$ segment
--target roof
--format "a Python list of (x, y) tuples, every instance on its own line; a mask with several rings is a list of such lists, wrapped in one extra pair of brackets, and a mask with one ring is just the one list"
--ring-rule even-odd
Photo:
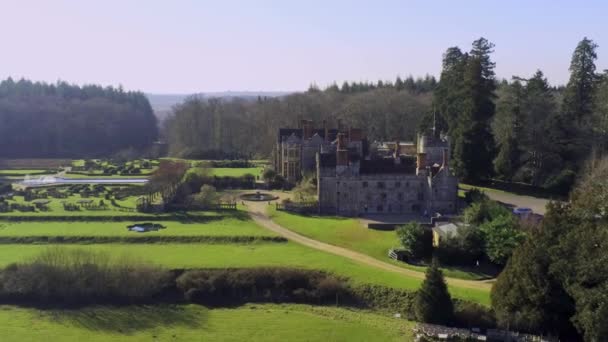
[(400, 164), (395, 164), (394, 158), (387, 158), (367, 160), (362, 160), (361, 163), (360, 174), (415, 174), (415, 159), (404, 156), (400, 156), (401, 162)]
[[(278, 135), (278, 142), (280, 142), (293, 134), (299, 138), (302, 138), (303, 133), (303, 129), (297, 128), (280, 128)], [(332, 141), (336, 139), (339, 131), (336, 129), (328, 129), (328, 136), (329, 134), (328, 140)], [(312, 137), (316, 134), (320, 137), (325, 139), (325, 129), (312, 129)]]
[(456, 235), (458, 231), (458, 226), (455, 224), (451, 222), (448, 223), (440, 224), (432, 228), (434, 232), (435, 231), (441, 236)]

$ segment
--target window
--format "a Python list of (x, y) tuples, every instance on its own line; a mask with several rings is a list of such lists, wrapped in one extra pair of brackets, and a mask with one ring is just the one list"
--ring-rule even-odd
[(367, 195), (366, 193), (366, 199), (369, 201), (373, 200), (372, 199), (372, 195), (368, 193)]
[(424, 194), (421, 192), (419, 192), (418, 195), (418, 200), (424, 200)]
[(369, 182), (366, 181), (362, 182), (362, 186), (363, 188), (367, 188), (368, 187), (368, 183)]
[(384, 182), (377, 182), (377, 188), (382, 189), (386, 188), (385, 187), (385, 186)]
[(388, 212), (392, 212), (392, 205), (389, 205), (388, 208)]
[(399, 193), (398, 196), (398, 200), (403, 200), (404, 196), (403, 197), (403, 193)]
[(401, 182), (395, 182), (395, 186), (396, 188), (400, 188), (401, 186)]
[(387, 198), (387, 194), (386, 193), (382, 193), (381, 196), (382, 200), (386, 200)]
[(405, 185), (407, 186), (405, 187), (409, 187), (410, 183), (409, 185), (409, 181), (408, 182), (407, 181)]
[(378, 205), (377, 207), (377, 211), (379, 212), (383, 212), (383, 206), (382, 205)]

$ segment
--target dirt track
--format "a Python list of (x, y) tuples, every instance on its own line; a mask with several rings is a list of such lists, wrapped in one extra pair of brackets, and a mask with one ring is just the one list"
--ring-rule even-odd
[[(364, 254), (340, 247), (321, 242), (304, 236), (287, 229), (277, 224), (267, 215), (266, 210), (268, 205), (267, 202), (247, 202), (246, 206), (252, 219), (261, 226), (280, 235), (294, 242), (319, 250), (337, 255), (383, 270), (401, 274), (410, 277), (420, 279), (424, 279), (425, 273), (399, 267), (379, 260)], [(491, 287), (491, 283), (487, 281), (480, 281), (466, 280), (446, 277), (446, 281), (451, 285), (463, 288), (480, 289), (485, 289), (489, 290)]]

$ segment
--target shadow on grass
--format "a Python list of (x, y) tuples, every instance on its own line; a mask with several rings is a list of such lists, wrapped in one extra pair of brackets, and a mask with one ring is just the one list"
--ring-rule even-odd
[(44, 314), (50, 319), (60, 324), (69, 325), (94, 331), (101, 331), (114, 332), (126, 334), (159, 327), (183, 327), (194, 328), (203, 326), (206, 322), (208, 317), (207, 309), (201, 307), (191, 310), (185, 307), (177, 305), (158, 305), (154, 306), (137, 306), (115, 307), (109, 306), (73, 309), (53, 309), (44, 311)]

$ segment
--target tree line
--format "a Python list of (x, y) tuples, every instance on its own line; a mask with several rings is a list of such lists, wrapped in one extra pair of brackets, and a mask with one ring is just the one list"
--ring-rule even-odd
[(431, 76), (423, 79), (408, 78), (404, 81), (399, 78), (394, 82), (362, 83), (345, 83), (340, 87), (333, 85), (321, 90), (312, 85), (308, 91), (277, 98), (259, 98), (253, 102), (242, 99), (204, 99), (192, 97), (175, 107), (172, 115), (164, 122), (164, 135), (169, 145), (169, 153), (173, 156), (196, 158), (248, 158), (255, 157), (268, 158), (276, 142), (278, 129), (285, 127), (297, 127), (300, 118), (314, 120), (318, 129), (325, 119), (329, 127), (337, 127), (340, 121), (344, 126), (363, 127), (371, 140), (385, 140), (399, 138), (414, 139), (418, 122), (423, 117), (419, 114), (431, 111), (432, 90), (437, 82)]
[(95, 85), (77, 86), (62, 82), (51, 84), (30, 81), (22, 79), (16, 82), (10, 78), (0, 82), (0, 158), (72, 158), (108, 156), (126, 150), (143, 151), (158, 139), (158, 128), (156, 119), (146, 96), (140, 92), (125, 91), (121, 88), (103, 87)]
[[(573, 54), (569, 69), (571, 78), (564, 87), (551, 86), (540, 69), (528, 78), (515, 76), (510, 80), (497, 81), (494, 72), (495, 63), (491, 59), (494, 45), (482, 37), (474, 42), (471, 51), (465, 54), (457, 47), (448, 48), (443, 57), (443, 67), (439, 84), (434, 93), (434, 104), (440, 129), (449, 133), (452, 141), (454, 167), (461, 178), (473, 182), (491, 178), (526, 183), (558, 192), (567, 193), (573, 184), (582, 164), (594, 153), (604, 154), (607, 146), (608, 92), (608, 73), (597, 73), (595, 64), (597, 44), (586, 38), (579, 42)], [(424, 122), (427, 129), (431, 119), (427, 118)]]

